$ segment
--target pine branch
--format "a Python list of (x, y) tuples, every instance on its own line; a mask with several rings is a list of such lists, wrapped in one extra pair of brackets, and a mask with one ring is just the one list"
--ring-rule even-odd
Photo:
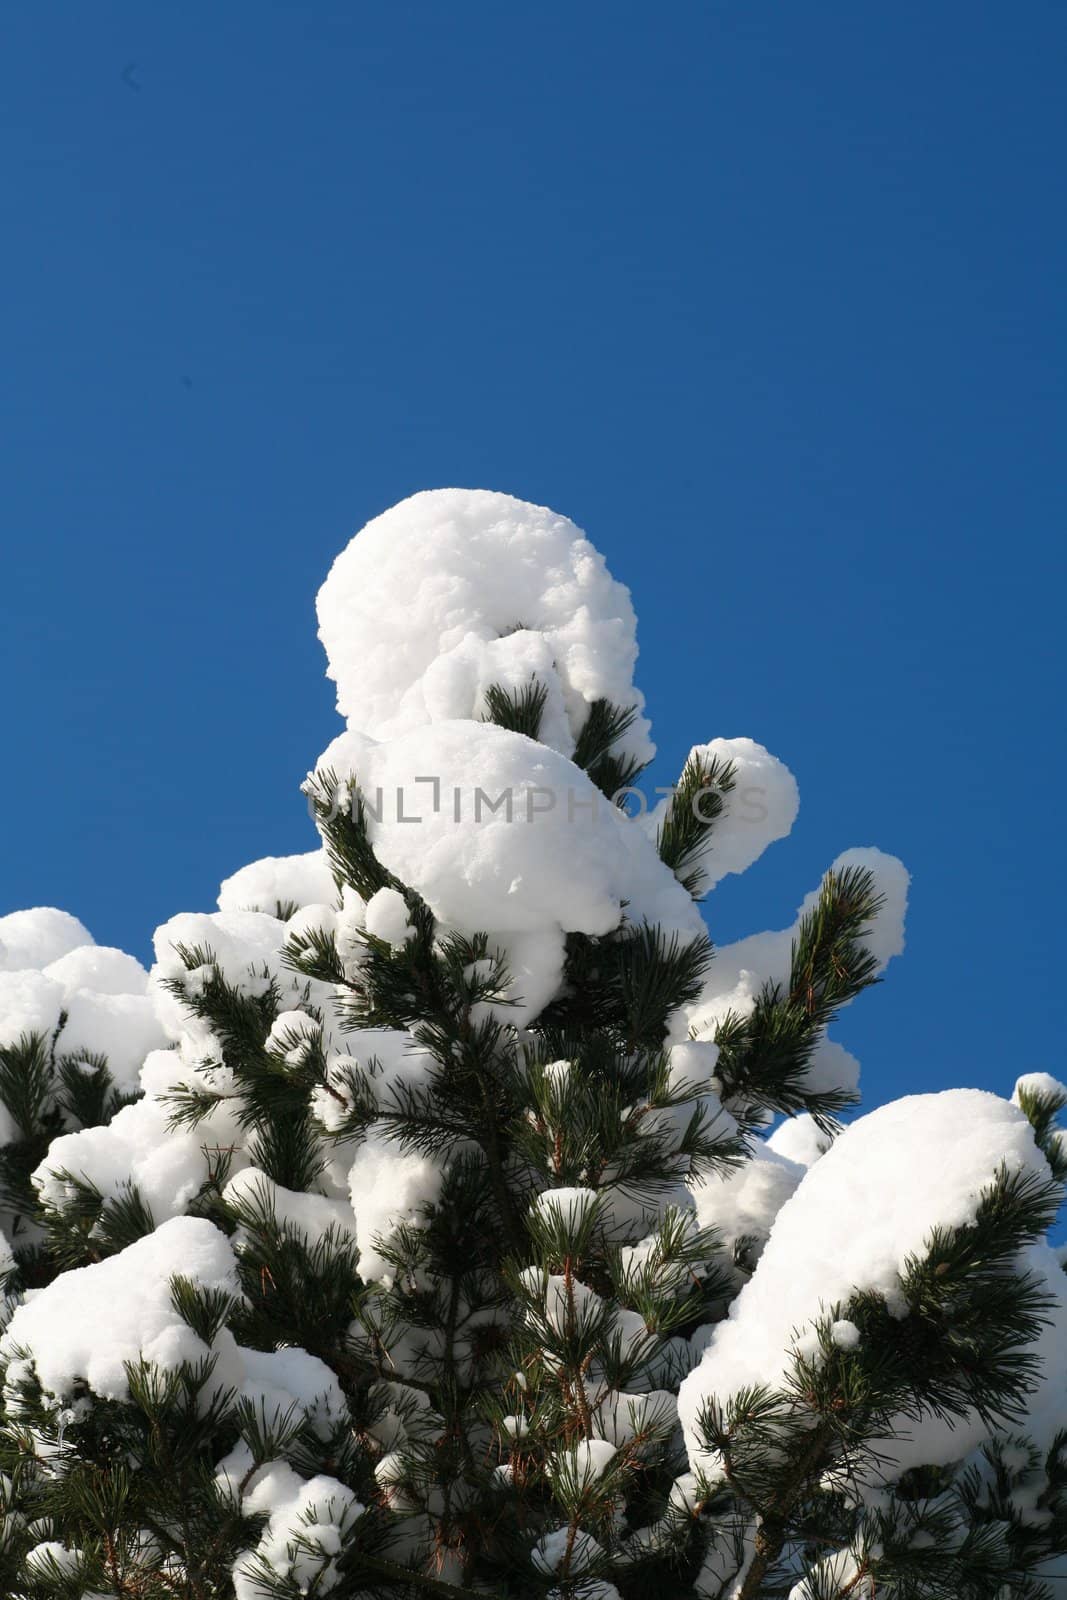
[(539, 738), (542, 719), (548, 696), (547, 686), (536, 679), (532, 679), (522, 690), (511, 690), (501, 685), (492, 685), (485, 691), (486, 713), (484, 720), (535, 740)]
[(605, 795), (613, 799), (624, 789), (632, 786), (644, 766), (632, 757), (620, 756), (613, 752), (613, 747), (633, 725), (637, 715), (637, 706), (619, 707), (602, 698), (591, 701), (586, 720), (576, 739), (573, 760)]
[(702, 897), (707, 876), (700, 859), (714, 845), (714, 825), (725, 809), (725, 799), (736, 787), (736, 766), (715, 756), (710, 760), (700, 757), (688, 760), (679, 780), (675, 794), (671, 797), (657, 837), (657, 847), (661, 858), (671, 869), (695, 900)]
[(816, 905), (803, 916), (793, 943), (789, 984), (765, 983), (749, 1016), (727, 1015), (718, 1024), (714, 1038), (720, 1049), (718, 1072), (727, 1095), (782, 1114), (809, 1111), (821, 1128), (834, 1131), (834, 1116), (855, 1098), (849, 1091), (811, 1091), (804, 1081), (813, 1056), (838, 1010), (878, 980), (878, 961), (863, 940), (883, 903), (870, 871), (852, 867), (841, 873), (829, 872), (823, 880)]

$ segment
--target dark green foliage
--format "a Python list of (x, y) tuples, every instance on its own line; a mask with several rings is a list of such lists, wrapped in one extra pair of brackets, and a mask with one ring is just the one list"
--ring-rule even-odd
[(241, 1342), (257, 1348), (271, 1349), (279, 1327), (286, 1327), (290, 1340), (326, 1361), (345, 1379), (352, 1368), (348, 1332), (363, 1295), (352, 1238), (330, 1231), (310, 1245), (302, 1233), (278, 1221), (270, 1190), (261, 1184), (240, 1203), (231, 1198), (226, 1204), (230, 1219), (240, 1230), (239, 1268), (245, 1304), (234, 1308), (230, 1321)]
[(702, 758), (690, 759), (686, 764), (659, 831), (657, 843), (660, 857), (672, 870), (695, 899), (701, 898), (706, 877), (700, 862), (705, 852), (714, 848), (714, 822), (723, 813), (725, 798), (735, 789), (735, 769), (732, 763), (715, 758), (709, 760)]
[(61, 1211), (39, 1201), (38, 1208), (48, 1236), (49, 1252), (58, 1270), (66, 1270), (104, 1259), (153, 1231), (156, 1225), (151, 1213), (133, 1184), (126, 1184), (118, 1196), (106, 1199), (97, 1187), (82, 1176), (58, 1170), (55, 1178), (65, 1186), (66, 1196)]
[(341, 782), (331, 769), (320, 770), (306, 780), (304, 791), (308, 798), (309, 809), (321, 832), (335, 879), (340, 884), (349, 884), (367, 900), (381, 887), (396, 886), (392, 877), (375, 857), (369, 838), (366, 806), (361, 794), (347, 782)]
[(645, 924), (624, 924), (619, 931), (598, 939), (580, 934), (568, 935), (564, 984), (560, 997), (547, 1008), (540, 1021), (543, 1030), (558, 1041), (564, 1055), (569, 1041), (578, 1041), (591, 1031), (605, 1032), (625, 1049), (661, 1049), (667, 1032), (667, 1021), (672, 1009), (695, 1000), (712, 957), (710, 942), (703, 938), (686, 943)]
[(615, 798), (621, 790), (633, 784), (643, 769), (640, 763), (631, 758), (614, 753), (612, 748), (633, 724), (637, 714), (636, 707), (617, 707), (603, 698), (592, 701), (585, 723), (577, 737), (573, 760), (578, 767), (586, 771), (593, 782), (608, 798)]
[[(76, 1262), (63, 1248), (53, 1260), (42, 1247), (32, 1225), (43, 1218), (30, 1176), (44, 1158), (53, 1139), (69, 1129), (94, 1126), (108, 1121), (128, 1100), (116, 1087), (103, 1057), (80, 1052), (74, 1056), (61, 1048), (67, 1019), (64, 1012), (50, 1038), (38, 1033), (25, 1034), (12, 1045), (0, 1047), (0, 1103), (16, 1125), (17, 1138), (0, 1147), (0, 1209), (8, 1212), (15, 1267), (4, 1287), (14, 1293), (25, 1287), (42, 1287), (60, 1269)], [(126, 1225), (117, 1214), (113, 1225), (120, 1234)]]
[(834, 1116), (856, 1098), (849, 1093), (812, 1091), (804, 1082), (813, 1053), (839, 1009), (878, 980), (876, 959), (862, 940), (882, 904), (869, 871), (854, 868), (825, 875), (816, 904), (802, 919), (793, 947), (788, 989), (776, 984), (764, 985), (749, 1016), (727, 1015), (714, 1034), (720, 1049), (719, 1075), (730, 1097), (759, 1111), (790, 1114), (808, 1111), (822, 1127), (832, 1128)]
[(485, 696), (487, 714), (485, 719), (505, 729), (520, 733), (532, 739), (538, 738), (548, 690), (546, 686), (534, 679), (522, 691), (510, 691), (498, 685), (490, 686)]

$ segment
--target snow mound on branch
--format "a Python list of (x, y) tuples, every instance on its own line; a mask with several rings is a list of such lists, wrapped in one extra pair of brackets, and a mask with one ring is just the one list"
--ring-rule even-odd
[[(907, 1097), (880, 1108), (848, 1127), (805, 1175), (795, 1193), (780, 1209), (755, 1273), (731, 1307), (728, 1318), (715, 1329), (701, 1364), (681, 1383), (679, 1411), (694, 1469), (702, 1458), (696, 1423), (702, 1403), (712, 1395), (721, 1404), (747, 1385), (777, 1383), (789, 1366), (790, 1354), (820, 1317), (847, 1303), (854, 1290), (871, 1290), (899, 1304), (899, 1275), (909, 1255), (922, 1255), (931, 1230), (973, 1223), (981, 1192), (991, 1185), (1000, 1165), (1047, 1179), (1049, 1171), (1026, 1118), (1008, 1102), (981, 1090), (954, 1090), (938, 1094)], [(920, 1425), (901, 1424), (905, 1439), (891, 1446), (898, 1469), (918, 1463), (943, 1464), (963, 1456), (985, 1436), (986, 1429), (927, 1418)], [(1044, 1245), (1029, 1253), (1039, 1274), (1048, 1277), (1058, 1302), (1057, 1324), (1037, 1342), (1046, 1364), (1045, 1387), (1062, 1389), (1067, 1365), (1067, 1288), (1052, 1281)]]
[[(839, 854), (830, 870), (839, 875), (850, 870), (864, 870), (870, 873), (882, 904), (863, 941), (877, 961), (879, 973), (885, 968), (890, 960), (901, 955), (905, 945), (905, 923), (910, 875), (899, 859), (874, 847), (853, 847)], [(802, 914), (814, 908), (818, 900), (818, 891), (811, 891), (800, 908)]]
[[(79, 920), (54, 908), (39, 908), (0, 917), (0, 1049), (10, 1049), (35, 1035), (57, 1059), (66, 1058), (78, 1063), (104, 1056), (114, 1085), (125, 1094), (136, 1090), (138, 1069), (146, 1054), (165, 1039), (152, 999), (147, 995), (148, 974), (134, 958), (117, 949), (96, 946)], [(6, 1103), (0, 1100), (0, 1148), (20, 1138), (20, 1130)]]
[(839, 1044), (824, 1035), (815, 1048), (809, 1061), (804, 1081), (805, 1088), (810, 1093), (824, 1093), (836, 1090), (844, 1090), (853, 1094), (857, 1091), (860, 1078), (860, 1064), (857, 1058)]
[(372, 1123), (349, 1171), (349, 1186), (359, 1258), (359, 1273), (366, 1282), (381, 1281), (388, 1287), (392, 1282), (393, 1267), (379, 1251), (379, 1241), (386, 1241), (403, 1225), (416, 1228), (426, 1226), (425, 1209), (438, 1201), (444, 1180), (445, 1163), (443, 1158), (403, 1149), (389, 1137), (389, 1129)]
[(126, 1093), (136, 1091), (138, 1071), (148, 1052), (164, 1042), (163, 1031), (151, 999), (147, 995), (96, 994), (86, 989), (67, 993), (63, 1003), (67, 1021), (59, 1037), (57, 1048), (61, 1053), (83, 1057), (96, 1054), (106, 1056), (108, 1069), (118, 1088)]
[(559, 990), (565, 962), (565, 936), (559, 925), (527, 933), (503, 933), (489, 929), (488, 949), (491, 955), (498, 955), (503, 959), (510, 977), (500, 1004), (489, 1003), (488, 1008), (499, 1020), (520, 1030), (535, 1018)]
[(531, 932), (553, 927), (600, 936), (618, 927), (624, 911), (631, 922), (649, 921), (691, 939), (704, 930), (698, 911), (641, 828), (621, 813), (570, 760), (540, 743), (489, 723), (443, 722), (382, 744), (351, 733), (339, 737), (322, 753), (316, 771), (332, 770), (340, 779), (356, 778), (367, 806), (370, 838), (379, 860), (404, 883), (417, 890), (440, 920), (464, 931)]
[[(357, 1068), (360, 1072), (382, 1111), (395, 1110), (400, 1096), (408, 1089), (422, 1089), (437, 1066), (434, 1057), (403, 1030), (383, 1028), (368, 1028), (347, 1032), (344, 1036), (345, 1049), (331, 1058), (328, 1064), (327, 1084), (342, 1098), (346, 1095), (345, 1074)], [(327, 1128), (332, 1120), (325, 1114), (331, 1097), (327, 1092), (325, 1102), (317, 1092), (312, 1103)], [(342, 1108), (346, 1113), (350, 1108), (346, 1103)]]
[(68, 913), (51, 907), (38, 907), (12, 912), (0, 918), (0, 971), (15, 971), (25, 969), (41, 969), (79, 946), (92, 945), (92, 936), (79, 920)]
[(223, 1192), (223, 1201), (240, 1216), (245, 1213), (274, 1220), (292, 1235), (299, 1236), (310, 1246), (316, 1245), (331, 1231), (337, 1239), (356, 1232), (352, 1209), (347, 1203), (313, 1192), (289, 1190), (275, 1183), (265, 1172), (250, 1166), (230, 1179)]
[[(644, 706), (632, 680), (636, 656), (635, 619), (628, 591), (611, 577), (603, 558), (572, 522), (546, 508), (485, 490), (443, 489), (415, 494), (368, 523), (337, 558), (318, 596), (319, 634), (328, 656), (328, 676), (336, 682), (338, 707), (351, 728), (383, 740), (433, 722), (482, 717), (486, 689), (495, 683), (522, 690), (534, 676), (549, 690), (540, 735), (552, 747), (570, 755), (593, 700), (604, 698), (621, 707)], [(646, 721), (639, 717), (617, 747), (644, 764), (654, 755)]]
[(693, 1186), (692, 1192), (699, 1226), (715, 1229), (728, 1256), (742, 1240), (751, 1242), (751, 1249), (758, 1252), (768, 1237), (781, 1208), (796, 1190), (804, 1175), (805, 1167), (763, 1142), (753, 1144), (751, 1159), (721, 1176), (712, 1176), (702, 1184)]
[(563, 1459), (565, 1463), (564, 1472), (575, 1482), (585, 1485), (591, 1484), (604, 1475), (618, 1454), (614, 1444), (601, 1438), (593, 1437), (577, 1442)]
[(242, 1348), (224, 1328), (208, 1347), (181, 1318), (173, 1304), (171, 1282), (180, 1275), (204, 1290), (217, 1290), (238, 1297), (240, 1290), (233, 1250), (224, 1233), (204, 1219), (177, 1216), (111, 1258), (64, 1273), (18, 1306), (0, 1342), (0, 1359), (8, 1362), (4, 1396), (10, 1412), (18, 1410), (17, 1382), (34, 1371), (45, 1394), (59, 1401), (68, 1400), (81, 1381), (99, 1398), (125, 1400), (130, 1394), (126, 1367), (145, 1361), (165, 1370), (216, 1359), (207, 1387), (211, 1395), (236, 1394), (251, 1402), (269, 1422), (298, 1404), (315, 1427), (328, 1429), (346, 1408), (336, 1376), (323, 1361), (298, 1347), (265, 1352)]
[(41, 1542), (28, 1551), (24, 1558), (25, 1570), (32, 1576), (46, 1581), (57, 1571), (65, 1576), (74, 1576), (78, 1571), (82, 1558), (80, 1552), (68, 1548), (58, 1541), (50, 1540)]
[(832, 1136), (822, 1131), (810, 1115), (803, 1114), (786, 1119), (766, 1140), (766, 1148), (806, 1168), (811, 1166), (825, 1154), (833, 1142)]
[[(15, 1046), (24, 1035), (38, 1034), (50, 1043), (54, 1038), (56, 1055), (74, 1057), (104, 1056), (114, 1082), (125, 1093), (136, 1088), (137, 1072), (147, 1053), (163, 1041), (164, 1035), (153, 1003), (146, 993), (148, 975), (135, 959), (117, 950), (88, 945), (83, 943), (53, 960), (44, 971), (28, 969), (0, 972), (0, 1047)], [(0, 1129), (0, 1142), (8, 1141)]]
[(26, 969), (0, 973), (0, 1048), (14, 1046), (24, 1035), (42, 1034), (50, 1038), (58, 1022), (62, 1006), (63, 990), (61, 985), (46, 977), (40, 972)]
[(270, 1517), (255, 1549), (240, 1557), (232, 1570), (236, 1600), (269, 1600), (276, 1591), (276, 1585), (259, 1581), (262, 1562), (267, 1564), (281, 1582), (289, 1581), (301, 1594), (324, 1594), (336, 1587), (340, 1577), (336, 1561), (352, 1526), (365, 1510), (353, 1491), (332, 1477), (322, 1475), (303, 1481), (285, 1461), (277, 1460), (262, 1468), (251, 1479), (241, 1505), (245, 1516), (266, 1515)]
[[(794, 776), (785, 765), (754, 740), (743, 738), (720, 738), (692, 747), (682, 773), (699, 763), (705, 768), (730, 762), (734, 770), (734, 787), (722, 796), (723, 809), (714, 820), (708, 849), (700, 859), (705, 889), (712, 888), (726, 875), (744, 872), (774, 842), (789, 835), (799, 809), (799, 792)], [(654, 840), (669, 811), (672, 800), (667, 796), (646, 816), (645, 829)], [(708, 798), (694, 801), (699, 816), (710, 817)]]
[(74, 1198), (68, 1178), (90, 1183), (106, 1200), (118, 1197), (132, 1183), (157, 1224), (184, 1212), (208, 1178), (211, 1150), (228, 1152), (231, 1176), (246, 1163), (247, 1134), (238, 1121), (238, 1101), (222, 1097), (195, 1128), (174, 1124), (170, 1095), (176, 1088), (217, 1090), (230, 1081), (224, 1070), (208, 1076), (176, 1048), (151, 1050), (145, 1058), (139, 1077), (144, 1096), (118, 1112), (107, 1124), (86, 1128), (55, 1138), (31, 1179), (43, 1203), (59, 1210)]
[(225, 879), (220, 887), (217, 904), (220, 912), (259, 911), (275, 917), (278, 905), (300, 908), (317, 904), (330, 904), (337, 899), (337, 891), (325, 852), (320, 850), (283, 857), (269, 857), (250, 863)]
[(75, 948), (44, 968), (45, 976), (61, 983), (67, 990), (88, 989), (100, 994), (117, 995), (143, 995), (147, 990), (148, 973), (136, 958), (116, 948), (89, 944)]
[(1013, 1104), (1020, 1105), (1023, 1095), (1045, 1098), (1054, 1101), (1067, 1101), (1067, 1086), (1047, 1072), (1039, 1071), (1022, 1075), (1017, 1079), (1012, 1096)]
[(9, 1359), (25, 1349), (45, 1392), (58, 1398), (69, 1397), (79, 1378), (98, 1396), (122, 1400), (129, 1394), (124, 1364), (145, 1358), (169, 1369), (205, 1354), (205, 1347), (178, 1315), (171, 1302), (170, 1279), (179, 1273), (205, 1288), (239, 1293), (234, 1255), (224, 1234), (204, 1219), (175, 1218), (115, 1256), (86, 1267), (65, 1272), (18, 1307), (0, 1343), (0, 1357)]
[(402, 893), (394, 889), (386, 887), (377, 891), (366, 904), (365, 925), (368, 934), (393, 945), (402, 945), (415, 934)]
[(255, 911), (231, 911), (214, 913), (178, 913), (155, 930), (153, 940), (156, 962), (152, 978), (184, 979), (187, 969), (179, 951), (209, 950), (213, 964), (229, 983), (248, 992), (256, 992), (256, 985), (262, 972), (277, 965), (283, 925), (274, 915)]
[[(177, 1041), (196, 1041), (203, 1055), (219, 1048), (204, 1025), (193, 1017), (187, 1005), (167, 988), (168, 981), (179, 980), (189, 993), (215, 975), (245, 996), (260, 997), (272, 981), (277, 991), (282, 1010), (299, 1008), (306, 989), (324, 1014), (330, 1014), (332, 990), (326, 985), (301, 978), (284, 966), (282, 956), (289, 925), (266, 913), (255, 911), (233, 911), (209, 913), (179, 913), (158, 928), (153, 937), (156, 959), (150, 977), (150, 989), (157, 1014), (168, 1038)], [(179, 951), (199, 951), (209, 957), (204, 966), (190, 973)], [(294, 924), (302, 917), (298, 911)]]

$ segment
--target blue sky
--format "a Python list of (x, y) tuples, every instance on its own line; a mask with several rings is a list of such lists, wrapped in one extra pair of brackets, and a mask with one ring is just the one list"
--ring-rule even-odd
[(0, 909), (54, 903), (78, 913), (98, 938), (147, 955), (152, 928), (176, 910), (211, 907), (219, 880), (247, 860), (314, 845), (297, 784), (339, 725), (315, 632), (313, 598), (335, 552), (365, 519), (415, 489), (453, 483), (504, 489), (561, 509), (583, 525), (633, 592), (640, 620), (641, 672), (662, 754), (650, 781), (669, 782), (693, 740), (747, 733), (785, 759), (799, 778), (803, 808), (793, 836), (715, 894), (709, 922), (719, 940), (782, 924), (841, 847), (874, 842), (903, 856), (915, 876), (908, 952), (837, 1030), (863, 1061), (867, 1102), (960, 1082), (1007, 1089), (1018, 1070), (1061, 1069), (1063, 479), (1065, 6), (829, 4), (271, 4), (8, 7), (0, 68), (0, 158), (5, 196), (2, 629), (4, 708)]

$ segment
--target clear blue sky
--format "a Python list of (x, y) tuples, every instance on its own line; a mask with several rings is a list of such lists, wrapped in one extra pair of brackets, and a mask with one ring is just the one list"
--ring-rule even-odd
[(795, 835), (715, 896), (710, 926), (720, 940), (784, 922), (839, 848), (874, 842), (903, 856), (915, 876), (908, 952), (838, 1030), (864, 1062), (867, 1099), (961, 1082), (1008, 1088), (1017, 1069), (1062, 1068), (1064, 472), (1065, 93), (1067, 10), (1063, 4), (822, 3), (271, 4), (8, 6), (3, 21), (0, 104), (3, 195), (2, 751), (0, 909), (51, 902), (80, 914), (98, 938), (146, 955), (152, 927), (176, 910), (211, 907), (219, 878), (257, 856), (312, 847), (299, 779), (339, 726), (314, 629), (313, 596), (336, 550), (366, 518), (415, 489), (454, 483), (504, 489), (565, 511), (585, 527), (634, 594), (641, 625), (641, 672), (668, 782), (693, 740), (744, 733), (765, 743), (797, 772), (803, 803)]

